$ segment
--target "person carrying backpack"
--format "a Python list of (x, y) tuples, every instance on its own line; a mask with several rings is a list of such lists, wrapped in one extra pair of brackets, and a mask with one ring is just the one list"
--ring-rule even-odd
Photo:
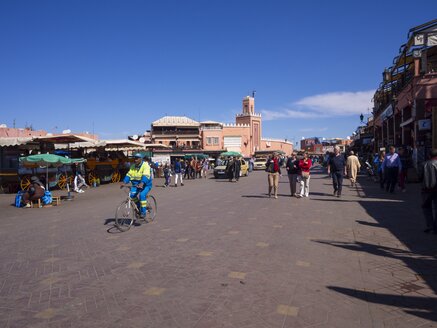
[(422, 208), (423, 212), (426, 222), (426, 229), (423, 231), (426, 233), (432, 232), (437, 235), (437, 212), (432, 208), (437, 209), (437, 149), (433, 149), (431, 152), (431, 159), (425, 162), (423, 168), (422, 196)]

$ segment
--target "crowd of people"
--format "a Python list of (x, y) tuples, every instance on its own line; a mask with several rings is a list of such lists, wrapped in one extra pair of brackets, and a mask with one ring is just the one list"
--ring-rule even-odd
[[(268, 196), (272, 198), (272, 193), (276, 200), (278, 195), (279, 177), (281, 176), (281, 168), (284, 164), (288, 176), (291, 196), (299, 198), (309, 197), (310, 191), (311, 168), (316, 164), (323, 163), (323, 159), (318, 156), (309, 157), (308, 152), (304, 152), (299, 159), (294, 151), (290, 156), (284, 160), (280, 158), (279, 154), (275, 153), (267, 159), (266, 168), (268, 175)], [(341, 197), (344, 176), (346, 175), (350, 178), (351, 186), (355, 186), (358, 173), (361, 167), (360, 161), (351, 151), (347, 159), (340, 151), (340, 148), (335, 147), (334, 152), (331, 156), (327, 157), (326, 162), (328, 173), (332, 178), (334, 192), (334, 196)]]
[[(184, 186), (183, 181), (192, 179), (207, 178), (207, 175), (210, 168), (210, 164), (207, 158), (203, 159), (197, 159), (195, 156), (190, 159), (177, 159), (171, 164), (167, 162), (163, 164), (164, 187), (168, 187), (171, 185), (175, 185), (173, 187)], [(155, 176), (159, 176), (158, 170), (159, 166), (155, 164), (152, 167)], [(174, 177), (173, 184), (172, 181), (172, 177)]]
[[(308, 152), (304, 152), (299, 158), (294, 151), (289, 157), (281, 156), (277, 153), (273, 153), (266, 161), (266, 170), (268, 178), (268, 197), (278, 198), (279, 181), (282, 174), (281, 169), (285, 168), (289, 183), (291, 197), (304, 198), (310, 196), (311, 167), (319, 163), (326, 166), (328, 175), (332, 178), (333, 195), (340, 198), (342, 194), (344, 178), (349, 177), (351, 187), (355, 187), (357, 182), (357, 176), (364, 164), (368, 165), (368, 159), (365, 163), (352, 151), (343, 154), (339, 147), (335, 147), (333, 153), (329, 154), (324, 158), (317, 156), (310, 157)], [(142, 212), (144, 212), (146, 196), (152, 187), (152, 179), (162, 172), (164, 177), (164, 188), (171, 185), (175, 187), (184, 186), (184, 180), (206, 178), (211, 167), (208, 159), (198, 159), (194, 157), (187, 159), (176, 159), (172, 164), (166, 163), (158, 166), (140, 154), (135, 154), (135, 160), (123, 181), (124, 184), (132, 182), (134, 189), (138, 189)], [(380, 187), (390, 193), (394, 193), (398, 187), (402, 192), (406, 192), (406, 181), (408, 170), (411, 166), (411, 158), (404, 148), (399, 148), (397, 152), (395, 146), (390, 146), (387, 153), (383, 150), (374, 156), (371, 167), (374, 168), (374, 175), (378, 177)], [(426, 222), (425, 232), (437, 232), (437, 149), (431, 151), (429, 160), (425, 161), (418, 172), (419, 177), (422, 181), (422, 207)], [(28, 191), (20, 195), (20, 206), (30, 207), (30, 203), (45, 196), (45, 185), (34, 175), (31, 179), (31, 186)], [(241, 159), (230, 157), (224, 162), (217, 162), (218, 165), (226, 164), (226, 175), (229, 181), (238, 181), (241, 174)], [(84, 188), (89, 187), (86, 183), (84, 177), (84, 168), (82, 163), (75, 163), (72, 168), (74, 177), (73, 190), (81, 194)], [(253, 167), (253, 161), (249, 161), (249, 172)]]

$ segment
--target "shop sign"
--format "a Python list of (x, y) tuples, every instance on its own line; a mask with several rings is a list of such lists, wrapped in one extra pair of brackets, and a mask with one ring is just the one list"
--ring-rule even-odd
[(431, 128), (431, 119), (421, 119), (423, 120), (418, 120), (418, 128), (420, 131), (425, 130), (430, 130)]
[(393, 108), (391, 104), (381, 113), (380, 117), (383, 122), (386, 119), (390, 118), (393, 114)]
[(152, 158), (152, 162), (155, 163), (163, 164), (167, 163), (170, 164), (170, 156), (168, 155), (160, 155), (156, 156), (153, 156)]

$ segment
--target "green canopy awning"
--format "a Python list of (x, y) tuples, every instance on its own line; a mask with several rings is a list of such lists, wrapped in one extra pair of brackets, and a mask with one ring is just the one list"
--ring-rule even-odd
[(86, 162), (86, 159), (82, 158), (71, 158), (71, 162), (74, 163), (82, 163)]
[(226, 151), (228, 152), (224, 152), (220, 154), (220, 156), (227, 157), (231, 156), (236, 157), (242, 157), (242, 154), (238, 152), (234, 151)]
[(55, 167), (59, 167), (59, 166), (72, 164), (73, 162), (71, 159), (64, 157), (52, 154), (38, 154), (36, 155), (32, 155), (25, 157), (20, 157), (19, 160), (23, 165), (29, 164), (30, 165), (48, 166)]
[[(86, 161), (82, 158), (71, 159), (53, 154), (38, 154), (36, 155), (32, 155), (25, 157), (20, 157), (18, 161), (24, 165), (24, 166), (28, 165), (32, 165), (45, 166), (46, 168), (46, 189), (49, 190), (48, 185), (48, 167), (60, 167), (64, 165), (70, 165), (74, 163), (78, 163)], [(67, 181), (67, 188), (69, 191), (69, 186)]]

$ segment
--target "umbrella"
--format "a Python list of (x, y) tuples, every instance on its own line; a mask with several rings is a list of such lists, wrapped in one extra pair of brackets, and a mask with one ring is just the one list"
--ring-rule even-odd
[(228, 152), (224, 152), (220, 154), (220, 156), (225, 157), (233, 156), (234, 157), (242, 157), (242, 154), (238, 152), (234, 151), (226, 151)]
[(82, 158), (71, 158), (70, 161), (71, 159), (71, 164), (76, 163), (82, 163), (86, 162), (86, 159)]
[(65, 165), (72, 164), (73, 162), (71, 159), (56, 155), (52, 154), (39, 154), (37, 155), (32, 155), (25, 157), (20, 157), (19, 160), (24, 166), (29, 165), (33, 165), (46, 166), (47, 170), (46, 171), (46, 188), (48, 191), (48, 167), (59, 167)]

